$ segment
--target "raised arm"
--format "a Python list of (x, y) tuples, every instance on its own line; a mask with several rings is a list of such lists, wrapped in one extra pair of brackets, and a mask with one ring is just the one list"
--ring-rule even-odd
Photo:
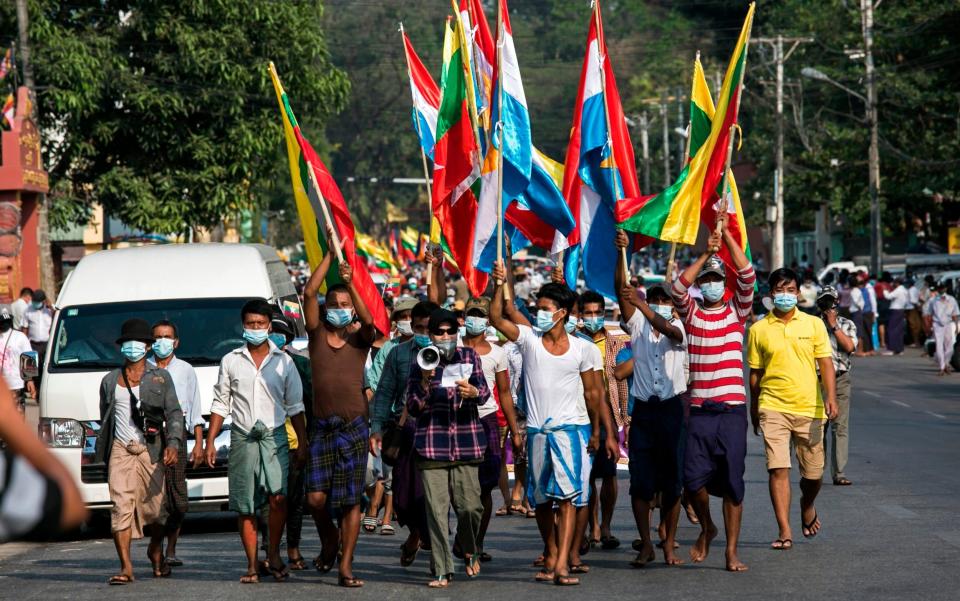
[[(304, 311), (305, 327), (308, 332), (312, 331), (318, 327), (321, 323), (318, 296), (319, 290), (327, 275), (332, 261), (333, 252), (327, 252), (318, 266), (313, 272), (305, 285), (303, 293), (304, 299)], [(328, 234), (328, 240), (333, 239)]]
[(441, 305), (446, 294), (445, 279), (445, 274), (443, 266), (443, 253), (441, 245), (431, 245), (429, 251), (425, 253), (424, 259), (426, 263), (433, 265), (432, 270), (432, 277), (427, 280), (427, 301)]
[[(617, 298), (621, 313), (622, 321), (626, 322), (630, 321), (638, 307), (631, 302), (632, 299), (626, 298), (627, 288), (632, 288), (626, 280), (626, 270), (628, 269), (625, 258), (625, 254), (618, 249), (627, 249), (629, 243), (629, 239), (625, 231), (621, 229), (617, 229), (615, 237), (615, 245), (618, 250), (617, 255), (617, 267), (614, 274), (615, 284), (615, 288), (617, 292)], [(634, 297), (637, 297), (634, 290)]]
[(494, 268), (492, 275), (494, 279), (494, 295), (491, 303), (490, 312), (490, 323), (509, 340), (514, 342), (519, 338), (520, 332), (518, 326), (504, 315), (504, 282), (506, 277), (504, 265), (502, 261), (498, 261)]

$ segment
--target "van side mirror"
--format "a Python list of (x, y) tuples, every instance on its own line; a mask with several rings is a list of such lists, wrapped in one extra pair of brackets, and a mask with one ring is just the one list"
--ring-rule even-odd
[(37, 352), (33, 351), (26, 351), (21, 353), (20, 358), (20, 369), (21, 377), (24, 381), (38, 377), (39, 373), (39, 356)]

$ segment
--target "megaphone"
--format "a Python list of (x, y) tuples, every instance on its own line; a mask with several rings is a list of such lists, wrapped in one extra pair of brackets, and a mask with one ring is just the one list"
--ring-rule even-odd
[(439, 349), (435, 346), (431, 345), (421, 349), (418, 353), (417, 358), (417, 364), (422, 370), (429, 371), (435, 369), (438, 365), (440, 361), (440, 354)]

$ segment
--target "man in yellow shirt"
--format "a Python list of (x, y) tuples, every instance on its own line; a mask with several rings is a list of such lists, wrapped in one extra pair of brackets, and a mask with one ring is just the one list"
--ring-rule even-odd
[(770, 494), (779, 528), (778, 538), (772, 543), (772, 549), (787, 550), (793, 547), (791, 527), (788, 516), (791, 496), (789, 476), (791, 464), (789, 443), (794, 443), (801, 476), (801, 519), (803, 536), (809, 538), (815, 536), (821, 525), (814, 503), (821, 486), (824, 463), (823, 429), (825, 416), (833, 420), (837, 414), (835, 395), (835, 375), (829, 338), (823, 321), (796, 309), (800, 285), (799, 278), (795, 272), (785, 267), (774, 271), (768, 279), (775, 309), (749, 329), (747, 362), (750, 368), (751, 419), (755, 434), (762, 430), (766, 452)]

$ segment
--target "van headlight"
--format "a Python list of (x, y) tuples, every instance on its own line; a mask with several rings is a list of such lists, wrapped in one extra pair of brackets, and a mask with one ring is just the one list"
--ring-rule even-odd
[(78, 420), (59, 418), (42, 418), (39, 423), (40, 437), (48, 446), (55, 448), (79, 448), (83, 446), (84, 442), (84, 428)]

